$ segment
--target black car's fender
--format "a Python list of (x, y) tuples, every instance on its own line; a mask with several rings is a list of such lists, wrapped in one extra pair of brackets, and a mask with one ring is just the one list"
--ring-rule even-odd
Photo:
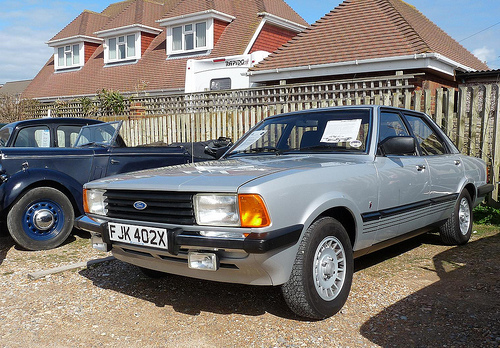
[(79, 214), (83, 214), (83, 200), (82, 196), (83, 188), (83, 184), (66, 174), (61, 172), (49, 169), (35, 168), (18, 172), (8, 178), (0, 187), (0, 191), (1, 207), (2, 211), (6, 212), (16, 199), (23, 193), (33, 187), (48, 186), (57, 188), (67, 195), (77, 209)]

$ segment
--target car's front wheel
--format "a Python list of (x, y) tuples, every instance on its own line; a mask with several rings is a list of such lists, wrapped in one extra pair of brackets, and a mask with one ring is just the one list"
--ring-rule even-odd
[(449, 245), (462, 245), (467, 243), (471, 236), (472, 231), (473, 217), (471, 198), (468, 191), (464, 190), (460, 195), (455, 205), (454, 210), (450, 218), (446, 222), (445, 224), (440, 227), (440, 235), (443, 242)]
[(314, 222), (307, 230), (302, 240), (295, 260), (290, 278), (282, 287), (282, 292), (286, 302), (293, 312), (301, 316), (314, 319), (322, 319), (334, 315), (343, 307), (349, 295), (353, 273), (353, 254), (350, 239), (344, 227), (336, 220), (330, 217), (323, 217)]
[(16, 243), (28, 250), (42, 250), (55, 248), (63, 243), (72, 231), (74, 219), (74, 212), (73, 207), (68, 197), (59, 190), (49, 187), (37, 187), (28, 191), (18, 198), (9, 211), (7, 215), (7, 225), (9, 232)]

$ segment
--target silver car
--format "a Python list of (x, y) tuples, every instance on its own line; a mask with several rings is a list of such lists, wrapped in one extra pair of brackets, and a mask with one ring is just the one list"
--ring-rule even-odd
[(494, 186), (487, 183), (485, 163), (481, 160), (463, 155), (427, 115), (409, 110), (378, 106), (356, 106), (307, 110), (269, 117), (255, 126), (217, 161), (154, 169), (106, 178), (86, 184), (84, 202), (87, 215), (78, 219), (76, 226), (91, 231), (94, 248), (110, 251), (119, 259), (138, 266), (148, 275), (156, 275), (162, 272), (224, 282), (281, 286), (285, 301), (297, 315), (318, 319), (329, 317), (341, 309), (347, 299), (352, 282), (354, 258), (425, 232), (438, 231), (446, 244), (464, 244), (470, 239), (472, 224), (472, 210)]

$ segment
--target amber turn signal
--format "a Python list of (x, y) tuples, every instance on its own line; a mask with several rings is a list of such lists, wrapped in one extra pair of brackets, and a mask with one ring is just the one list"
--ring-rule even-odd
[(89, 213), (87, 198), (87, 189), (83, 189), (83, 205), (84, 211), (85, 213)]
[(265, 227), (270, 225), (270, 219), (264, 202), (261, 196), (256, 194), (240, 194), (238, 196), (240, 217), (241, 221), (241, 227)]

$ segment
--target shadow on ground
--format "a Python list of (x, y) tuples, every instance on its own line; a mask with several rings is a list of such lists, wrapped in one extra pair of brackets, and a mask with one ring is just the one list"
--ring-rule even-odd
[(1, 265), (7, 256), (8, 251), (15, 245), (14, 242), (10, 236), (11, 235), (2, 235), (4, 234), (0, 235), (0, 265)]
[[(146, 276), (136, 267), (117, 260), (98, 265), (90, 269), (82, 270), (79, 274), (93, 281), (96, 286), (106, 289), (110, 289), (143, 300), (151, 302), (160, 307), (171, 306), (175, 311), (191, 315), (197, 315), (203, 312), (213, 312), (219, 314), (240, 314), (254, 316), (262, 315), (267, 312), (280, 317), (296, 320), (303, 320), (291, 312), (282, 298), (280, 287), (268, 287), (221, 283), (195, 279), (167, 274), (165, 278), (153, 279)], [(433, 243), (433, 236), (421, 236), (356, 260), (355, 265), (358, 271), (389, 259), (413, 249), (424, 243)]]
[(81, 275), (93, 281), (94, 285), (153, 303), (159, 307), (171, 306), (177, 312), (192, 315), (198, 315), (202, 312), (210, 312), (220, 314), (240, 314), (252, 316), (257, 316), (268, 312), (280, 317), (298, 320), (285, 304), (279, 287), (267, 287), (222, 283), (195, 279), (169, 274), (162, 278), (150, 278), (142, 273), (138, 267), (116, 260), (111, 261), (80, 271)]
[(381, 347), (391, 347), (404, 345), (414, 347), (500, 347), (500, 233), (491, 237), (481, 239), (463, 246), (450, 249), (433, 257), (434, 266), (440, 280), (392, 305), (373, 317), (362, 325), (360, 334)]

